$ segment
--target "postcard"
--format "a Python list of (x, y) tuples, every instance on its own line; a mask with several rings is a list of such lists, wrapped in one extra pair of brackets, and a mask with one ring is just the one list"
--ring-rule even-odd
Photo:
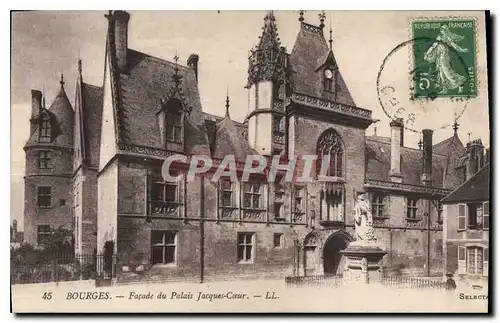
[(272, 313), (446, 312), (489, 313), (490, 141), (488, 79), (488, 11), (108, 11), (46, 11), (12, 12), (11, 127), (12, 148), (10, 253), (12, 311), (16, 313), (60, 312), (81, 313), (182, 313), (261, 312)]

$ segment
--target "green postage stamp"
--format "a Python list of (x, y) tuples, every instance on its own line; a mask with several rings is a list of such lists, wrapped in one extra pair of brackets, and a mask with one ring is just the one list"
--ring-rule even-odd
[(412, 20), (411, 25), (413, 44), (412, 97), (417, 98), (460, 97), (477, 97), (476, 62), (476, 20), (471, 18), (443, 18), (445, 19)]

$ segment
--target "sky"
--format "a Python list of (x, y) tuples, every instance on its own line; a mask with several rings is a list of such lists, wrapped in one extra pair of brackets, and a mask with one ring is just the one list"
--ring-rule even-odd
[[(31, 103), (30, 89), (44, 90), (48, 107), (59, 90), (60, 74), (64, 74), (66, 92), (73, 104), (78, 60), (82, 60), (84, 82), (102, 86), (107, 22), (104, 11), (40, 11), (36, 12), (16, 12), (12, 14), (11, 103), (11, 219), (17, 219), (22, 229), (23, 206), (24, 144), (28, 138)], [(249, 50), (256, 45), (261, 34), (265, 11), (151, 11), (130, 11), (128, 47), (170, 61), (177, 54), (180, 58), (179, 62), (184, 64), (191, 53), (200, 55), (199, 70), (199, 86), (203, 111), (224, 116), (226, 90), (231, 98), (231, 118), (241, 121), (245, 118), (248, 108), (248, 95), (245, 89), (248, 63), (247, 59)], [(389, 52), (399, 44), (410, 39), (409, 22), (413, 17), (447, 15), (447, 12), (401, 12), (377, 11), (373, 12), (327, 11), (324, 31), (327, 39), (329, 27), (333, 32), (333, 50), (340, 70), (357, 106), (372, 111), (374, 118), (381, 121), (367, 130), (367, 135), (373, 135), (376, 126), (378, 136), (389, 136), (389, 120), (381, 108), (377, 93), (377, 77), (382, 63)], [(425, 128), (435, 129), (433, 140), (436, 144), (452, 135), (451, 125), (455, 112), (461, 112), (465, 104), (438, 99), (430, 103), (424, 102), (414, 103), (406, 101), (410, 65), (409, 46), (394, 54), (385, 66), (379, 83), (395, 87), (400, 102), (418, 115), (412, 128), (418, 132)], [(484, 22), (479, 19), (477, 33), (478, 97), (470, 100), (459, 120), (460, 126), (459, 135), (463, 143), (468, 142), (468, 132), (472, 139), (481, 138), (485, 146), (489, 147), (489, 127), (484, 30)], [(275, 15), (281, 41), (290, 53), (300, 27), (298, 11), (276, 11)], [(421, 135), (417, 133), (406, 130), (405, 146), (416, 147)], [(304, 21), (318, 26), (318, 11), (305, 11)], [(455, 16), (477, 14), (455, 12)]]

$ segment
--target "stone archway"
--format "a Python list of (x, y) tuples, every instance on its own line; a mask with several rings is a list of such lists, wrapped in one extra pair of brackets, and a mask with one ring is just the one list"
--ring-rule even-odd
[(334, 233), (328, 237), (323, 247), (323, 269), (325, 275), (339, 275), (343, 270), (344, 264), (344, 260), (342, 255), (340, 251), (345, 249), (348, 245), (350, 241), (353, 241), (353, 239), (350, 235), (342, 231)]

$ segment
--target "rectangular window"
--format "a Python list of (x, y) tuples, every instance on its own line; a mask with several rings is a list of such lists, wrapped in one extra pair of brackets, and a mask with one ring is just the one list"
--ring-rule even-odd
[(417, 203), (418, 203), (418, 199), (412, 198), (408, 198), (407, 201), (407, 218), (412, 219), (416, 219), (418, 218), (417, 215), (418, 208)]
[(48, 118), (42, 120), (40, 126), (40, 131), (39, 140), (45, 142), (50, 142), (51, 136), (51, 126), (50, 119)]
[(372, 194), (372, 215), (375, 217), (383, 217), (385, 216), (384, 211), (385, 206), (384, 203), (384, 199), (385, 197), (383, 193), (379, 192), (375, 192), (373, 193)]
[(458, 230), (465, 230), (466, 228), (466, 215), (467, 209), (465, 204), (459, 204), (458, 207)]
[(174, 215), (178, 213), (178, 208), (181, 203), (180, 200), (180, 195), (179, 183), (180, 177), (176, 174), (171, 174), (172, 178), (177, 176), (178, 181), (174, 182), (169, 182), (165, 181), (161, 175), (154, 173), (151, 177), (151, 184), (150, 188), (149, 197), (151, 205), (151, 214), (167, 214)]
[(244, 185), (244, 189), (243, 204), (244, 208), (255, 209), (261, 209), (263, 206), (261, 201), (262, 195), (262, 185), (257, 183), (245, 183)]
[(236, 206), (235, 199), (236, 201), (235, 196), (236, 196), (234, 186), (232, 182), (228, 180), (221, 180), (219, 183), (220, 205), (222, 207), (234, 207)]
[(467, 274), (474, 275), (482, 275), (483, 273), (483, 248), (479, 247), (467, 247), (467, 266), (466, 271), (467, 269)]
[(51, 235), (52, 234), (50, 225), (38, 225), (37, 228), (37, 244), (42, 245), (44, 245), (48, 243)]
[(51, 152), (49, 151), (39, 151), (38, 156), (38, 165), (39, 169), (50, 169), (51, 167)]
[(52, 191), (50, 186), (40, 186), (38, 187), (37, 188), (37, 206), (40, 208), (50, 208), (51, 206), (51, 195)]
[(468, 229), (477, 229), (482, 228), (483, 216), (483, 204), (481, 203), (470, 203), (468, 204), (467, 205), (467, 225)]
[(253, 262), (254, 256), (255, 233), (239, 233), (237, 234), (238, 246), (238, 261), (241, 263), (248, 263)]
[(282, 244), (282, 233), (274, 233), (273, 238), (273, 244), (275, 248), (281, 248)]
[(175, 142), (180, 143), (182, 142), (182, 117), (181, 113), (173, 112), (167, 112), (166, 125), (166, 135), (167, 141)]
[(489, 220), (490, 208), (489, 201), (483, 203), (483, 229), (485, 230), (489, 230)]
[(177, 257), (176, 258), (177, 246), (177, 232), (173, 231), (159, 231), (153, 230), (151, 233), (151, 260), (153, 265), (158, 264), (175, 265)]

